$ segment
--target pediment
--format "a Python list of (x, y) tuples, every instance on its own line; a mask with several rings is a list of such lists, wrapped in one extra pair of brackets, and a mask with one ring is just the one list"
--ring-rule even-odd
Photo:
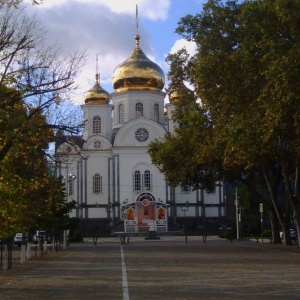
[(142, 117), (130, 121), (124, 124), (119, 130), (115, 138), (114, 143), (114, 147), (135, 146), (143, 146), (143, 147), (147, 146), (156, 139), (163, 139), (164, 135), (167, 133), (164, 127), (163, 127), (158, 123), (152, 120), (146, 118), (142, 116)]
[(96, 135), (90, 136), (86, 141), (83, 146), (83, 150), (95, 150), (93, 151), (102, 150), (106, 150), (111, 149), (112, 145), (110, 141), (107, 138), (107, 137), (97, 134)]

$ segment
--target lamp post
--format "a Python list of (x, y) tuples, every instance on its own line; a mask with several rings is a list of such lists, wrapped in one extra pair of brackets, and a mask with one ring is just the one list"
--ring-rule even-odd
[(236, 209), (236, 225), (237, 239), (239, 239), (239, 210), (238, 206), (239, 206), (238, 200), (237, 185), (236, 187), (236, 197), (235, 201)]
[[(124, 225), (124, 231), (122, 235), (121, 234), (120, 238), (122, 244), (126, 244), (126, 232), (127, 230), (126, 225), (127, 215), (126, 206), (128, 203), (128, 199), (126, 198), (127, 199), (123, 201), (122, 214), (121, 218), (122, 218)], [(127, 244), (129, 244), (129, 235), (127, 238)]]
[(189, 201), (187, 201), (185, 206), (181, 206), (181, 211), (183, 211), (184, 215), (184, 223), (183, 227), (184, 226), (185, 242), (186, 243), (187, 243), (187, 239), (186, 228), (186, 221), (185, 219), (186, 215), (186, 211), (190, 210), (189, 209), (189, 205), (188, 207), (189, 203)]
[[(128, 202), (128, 201), (127, 197), (126, 200), (123, 201), (122, 212), (122, 220), (124, 220), (125, 221), (127, 216), (126, 211), (126, 206)], [(125, 230), (125, 227), (124, 228)]]
[[(67, 179), (67, 195), (69, 196), (73, 194), (73, 181), (77, 178), (75, 174), (73, 173), (69, 173)], [(69, 229), (65, 230), (64, 229), (63, 238), (63, 249), (65, 250), (69, 244)], [(47, 245), (45, 242), (45, 246)], [(71, 189), (70, 187), (71, 184)]]
[(70, 173), (69, 175), (68, 173), (68, 180), (71, 181), (75, 180), (76, 179), (76, 175), (74, 173)]
[(261, 225), (261, 237), (263, 243), (263, 203), (260, 203), (260, 211)]

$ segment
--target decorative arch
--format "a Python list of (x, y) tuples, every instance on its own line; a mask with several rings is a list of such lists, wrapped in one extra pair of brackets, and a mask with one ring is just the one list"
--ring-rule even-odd
[(154, 227), (157, 232), (168, 232), (168, 216), (167, 207), (168, 205), (160, 201), (156, 202), (155, 197), (151, 193), (147, 192), (141, 192), (137, 197), (135, 203), (125, 204), (125, 212), (126, 216), (125, 223), (125, 232), (144, 232), (149, 230), (153, 230)]
[(136, 202), (137, 200), (137, 202), (144, 201), (146, 199), (147, 199), (152, 202), (152, 201), (154, 202), (156, 201), (154, 196), (152, 195), (154, 194), (148, 193), (141, 193), (137, 198)]

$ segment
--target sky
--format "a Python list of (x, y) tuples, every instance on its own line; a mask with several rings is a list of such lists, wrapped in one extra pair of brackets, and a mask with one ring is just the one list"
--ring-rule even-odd
[(161, 67), (166, 75), (168, 71), (168, 66), (165, 61), (166, 55), (185, 47), (191, 54), (195, 53), (195, 44), (182, 40), (180, 36), (174, 33), (180, 18), (188, 14), (194, 15), (201, 12), (203, 4), (207, 0), (44, 0), (42, 5), (31, 5), (32, 0), (24, 0), (27, 6), (28, 11), (33, 12), (41, 19), (41, 24), (46, 30), (49, 43), (58, 42), (62, 53), (69, 53), (77, 50), (86, 52), (86, 60), (84, 68), (77, 79), (78, 89), (72, 100), (75, 104), (83, 104), (85, 93), (95, 84), (96, 64), (96, 58), (98, 54), (98, 71), (100, 75), (100, 84), (109, 93), (113, 92), (111, 78), (115, 68), (129, 57), (135, 46), (136, 22), (136, 4), (138, 8), (138, 31), (141, 38), (140, 43), (141, 48), (147, 56)]

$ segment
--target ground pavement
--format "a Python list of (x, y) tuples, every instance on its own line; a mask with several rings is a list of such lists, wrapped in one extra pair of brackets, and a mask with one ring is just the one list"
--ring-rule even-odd
[(188, 237), (188, 244), (184, 242), (184, 237), (161, 237), (161, 240), (146, 240), (142, 238), (131, 238), (129, 244), (121, 244), (117, 238), (99, 239), (97, 245), (93, 244), (92, 240), (70, 245), (67, 250), (49, 253), (42, 258), (35, 258), (23, 265), (18, 265), (7, 271), (0, 270), (0, 299), (100, 299), (119, 300), (162, 299), (166, 300), (221, 299), (300, 299), (300, 250), (298, 246), (273, 245), (269, 243), (257, 243), (253, 241), (229, 241), (211, 237), (204, 243), (201, 237)]

